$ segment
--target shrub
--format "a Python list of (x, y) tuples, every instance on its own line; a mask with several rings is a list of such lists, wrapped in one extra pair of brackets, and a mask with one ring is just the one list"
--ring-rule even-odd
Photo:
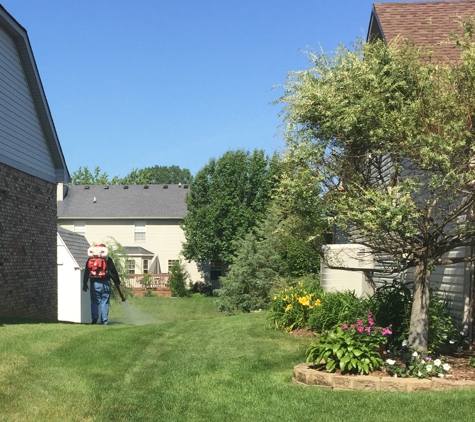
[(387, 326), (391, 323), (393, 333), (389, 342), (391, 348), (393, 344), (400, 345), (404, 339), (408, 337), (411, 310), (412, 304), (412, 293), (407, 284), (395, 279), (391, 284), (386, 283), (376, 289), (374, 294), (370, 299), (368, 307), (372, 312), (377, 323), (382, 326)]
[(323, 291), (317, 276), (310, 276), (302, 278), (287, 286), (282, 286), (274, 296), (268, 315), (268, 319), (275, 328), (287, 331), (291, 331), (297, 328), (307, 327), (309, 317), (315, 309), (321, 306), (321, 298), (323, 295)]
[(368, 309), (369, 300), (366, 298), (360, 298), (352, 291), (336, 291), (334, 292), (325, 292), (321, 301), (321, 305), (309, 318), (308, 323), (308, 327), (315, 331), (322, 332), (344, 324), (348, 321), (353, 321), (364, 315), (363, 310)]
[(170, 290), (173, 297), (185, 297), (189, 296), (190, 292), (188, 288), (189, 280), (189, 275), (181, 259), (178, 261), (173, 262), (171, 269), (170, 275), (168, 281), (170, 286)]
[(240, 243), (238, 248), (239, 252), (234, 261), (230, 266), (229, 270), (226, 276), (220, 278), (221, 286), (218, 292), (218, 306), (220, 311), (230, 314), (238, 312), (249, 312), (261, 309), (268, 309), (271, 299), (271, 290), (279, 274), (280, 261), (278, 255), (268, 242), (262, 239), (260, 235), (253, 233), (248, 233)]
[[(393, 330), (393, 334), (390, 341), (390, 349), (399, 350), (403, 342), (408, 336), (412, 303), (412, 293), (410, 288), (410, 284), (395, 280), (393, 283), (384, 285), (376, 289), (375, 293), (371, 298), (368, 307), (373, 312), (376, 322), (380, 325), (384, 326), (392, 324)], [(433, 353), (438, 351), (442, 345), (446, 344), (450, 341), (458, 338), (457, 330), (450, 315), (450, 308), (449, 304), (441, 294), (432, 289), (430, 292), (429, 315), (429, 336), (428, 349)]]

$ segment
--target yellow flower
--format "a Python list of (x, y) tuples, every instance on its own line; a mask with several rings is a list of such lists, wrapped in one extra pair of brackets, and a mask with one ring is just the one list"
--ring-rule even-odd
[(292, 305), (290, 304), (286, 306), (288, 307), (285, 308), (285, 312), (289, 311), (292, 307)]
[(309, 301), (308, 297), (301, 297), (298, 299), (300, 303), (304, 306), (309, 306)]
[(315, 306), (321, 306), (321, 300), (319, 299), (318, 298), (315, 302)]

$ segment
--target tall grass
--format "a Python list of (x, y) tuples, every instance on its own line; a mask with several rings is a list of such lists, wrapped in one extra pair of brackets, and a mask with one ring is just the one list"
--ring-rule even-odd
[(311, 340), (265, 328), (265, 313), (257, 313), (225, 317), (216, 312), (213, 298), (198, 298), (184, 299), (160, 298), (143, 298), (134, 300), (130, 306), (156, 319), (158, 323), (136, 326), (125, 324), (122, 306), (114, 304), (110, 312), (111, 326), (80, 325), (60, 323), (40, 323), (0, 319), (0, 421), (325, 421), (402, 421), (472, 420), (472, 391), (400, 394), (331, 391), (293, 385), (291, 379), (293, 366), (304, 361), (304, 351)]

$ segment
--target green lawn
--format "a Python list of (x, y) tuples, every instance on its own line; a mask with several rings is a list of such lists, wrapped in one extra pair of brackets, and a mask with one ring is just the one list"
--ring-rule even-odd
[(130, 312), (121, 304), (113, 304), (110, 317), (111, 323), (108, 327), (57, 323), (34, 323), (0, 318), (0, 421), (303, 421), (413, 421), (472, 420), (475, 391), (406, 394), (328, 391), (312, 387), (295, 386), (291, 382), (293, 365), (304, 361), (304, 351), (309, 343), (309, 338), (298, 338), (265, 328), (265, 312), (227, 317), (216, 312), (213, 298), (196, 297), (184, 299), (154, 298), (135, 298), (128, 304)]

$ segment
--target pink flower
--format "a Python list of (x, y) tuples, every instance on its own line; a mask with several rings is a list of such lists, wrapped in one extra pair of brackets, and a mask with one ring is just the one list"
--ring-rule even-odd
[(371, 312), (367, 312), (367, 316), (370, 317), (372, 317), (372, 313)]
[(385, 328), (383, 330), (382, 328), (381, 334), (384, 335), (391, 335), (392, 333), (389, 329)]
[(374, 320), (371, 318), (369, 318), (368, 321), (369, 325), (373, 325), (374, 324)]
[(367, 327), (365, 327), (365, 329), (369, 335), (371, 332), (371, 327), (369, 326)]
[(341, 329), (345, 330), (346, 328), (347, 330), (348, 326), (349, 325), (345, 324), (341, 326)]
[(362, 320), (360, 319), (357, 320), (357, 325), (360, 326), (362, 325)]
[(358, 332), (362, 333), (364, 331), (364, 327), (360, 325), (360, 326), (357, 327)]
[(354, 323), (353, 325), (352, 323), (350, 326), (350, 329), (354, 329), (355, 327)]

